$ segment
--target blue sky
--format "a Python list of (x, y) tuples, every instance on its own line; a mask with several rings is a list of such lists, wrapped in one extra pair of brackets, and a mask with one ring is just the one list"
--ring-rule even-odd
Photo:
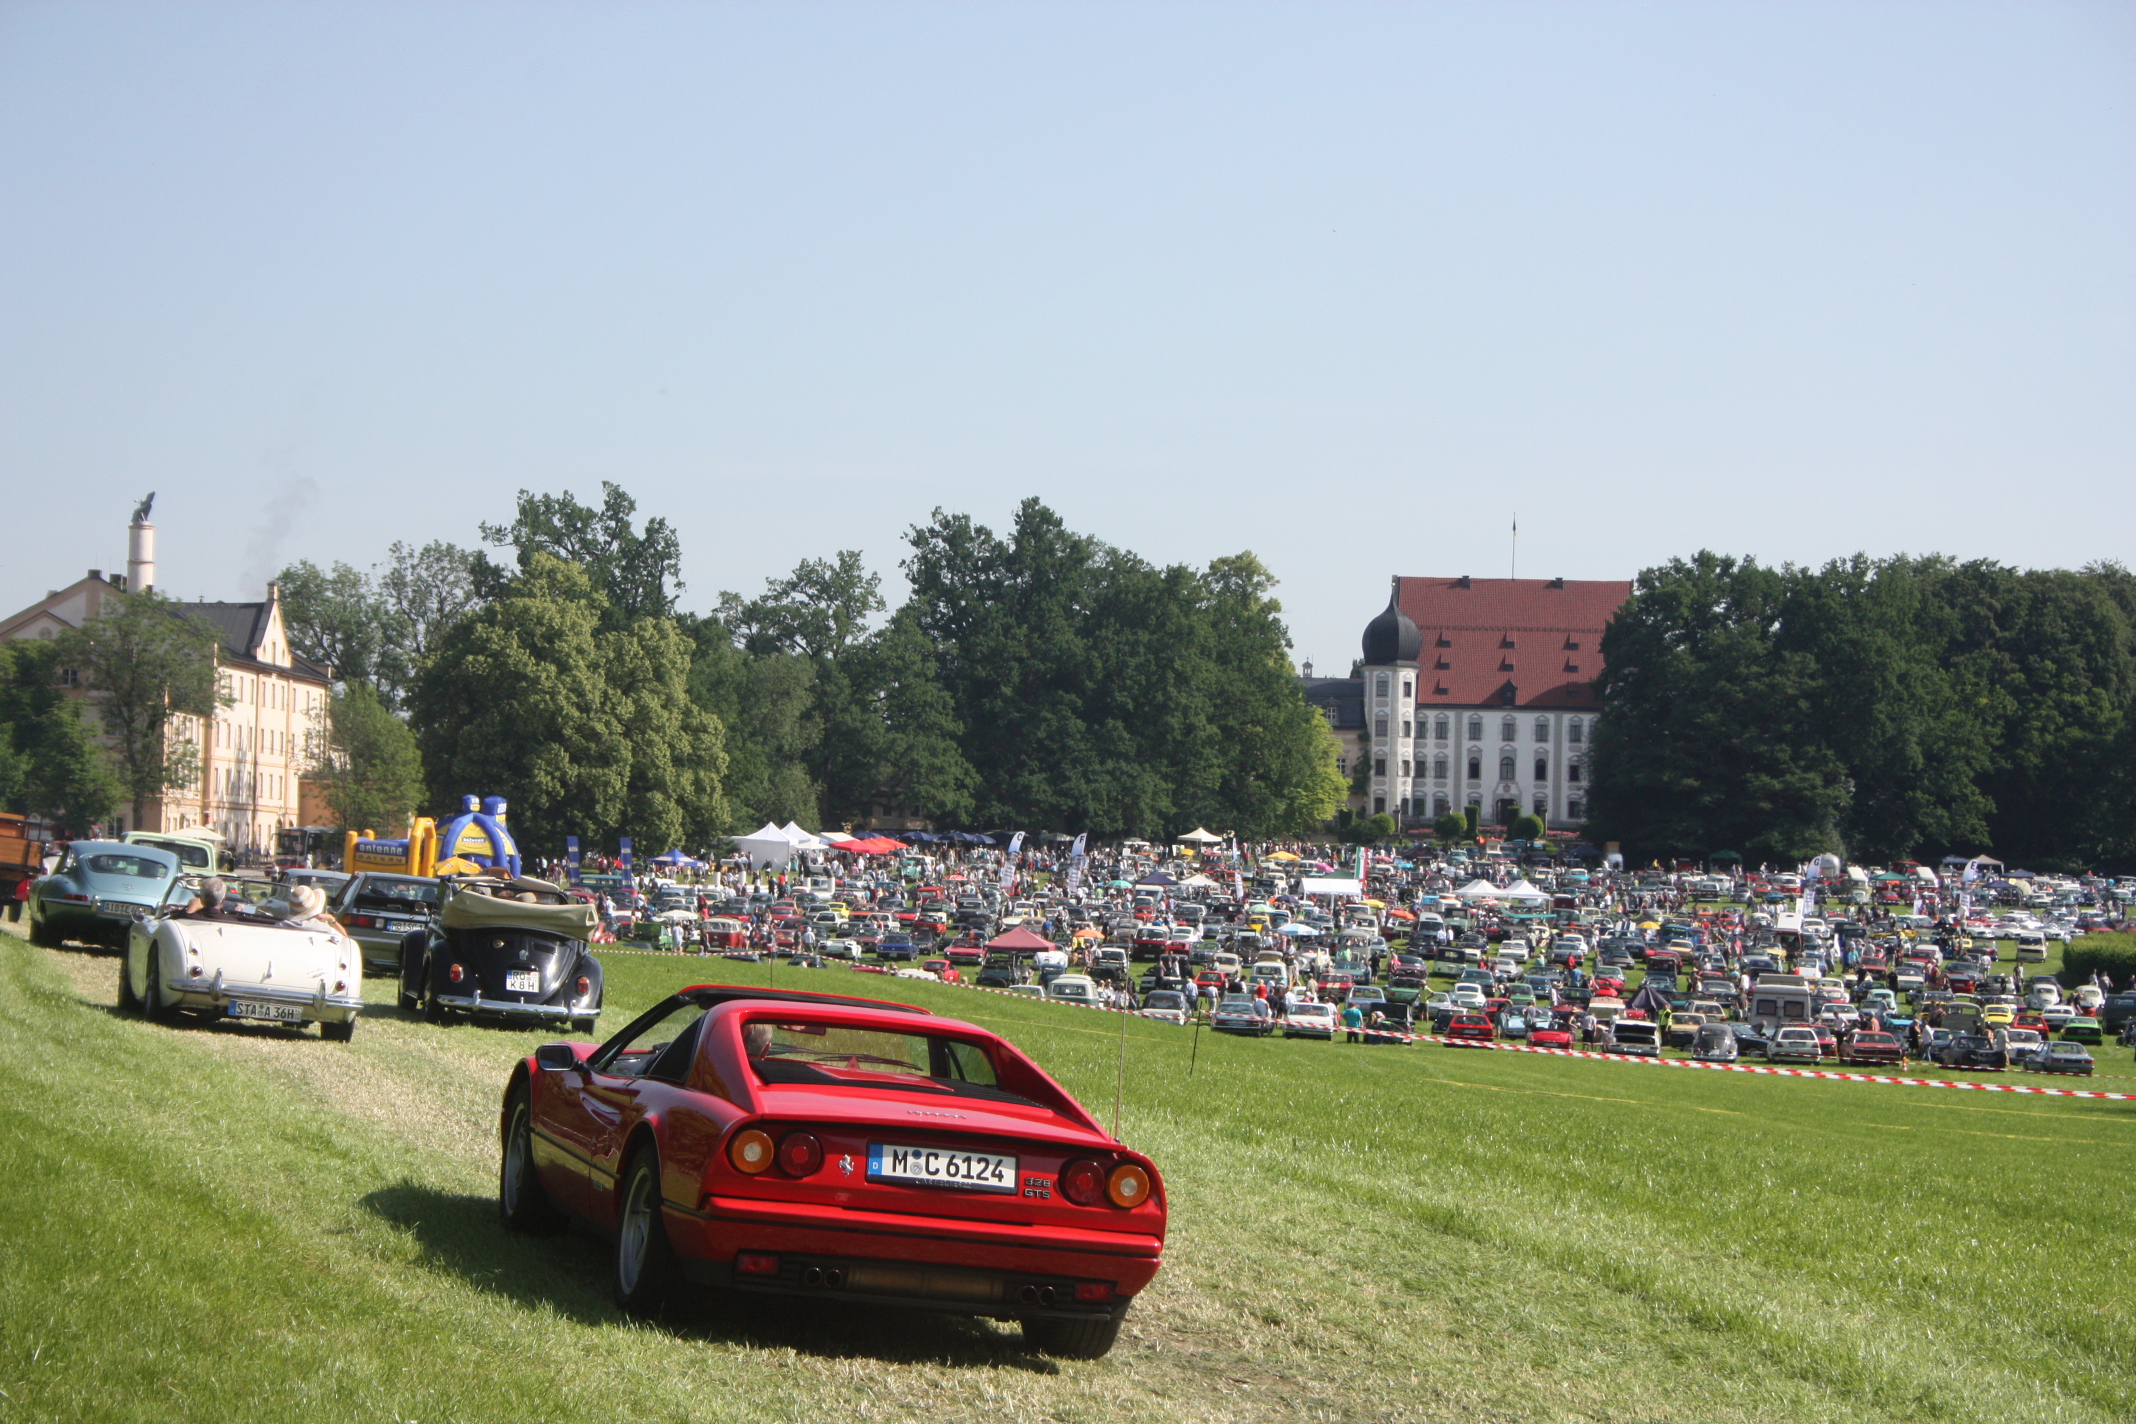
[(901, 531), (939, 505), (999, 526), (1025, 494), (1160, 563), (1254, 549), (1277, 573), (1300, 655), (1345, 667), (1391, 573), (1503, 575), (1516, 510), (1522, 574), (1610, 578), (1703, 546), (1779, 561), (1922, 550), (2041, 566), (2128, 555), (2136, 482), (2136, 9), (2110, 4), (1188, 5), (52, 5), (0, 4), (0, 498), (0, 603), (14, 608), (92, 567), (123, 567), (126, 512), (155, 488), (162, 585), (185, 596), (255, 597), (267, 571), (294, 557), (372, 563), (394, 539), (473, 541), (522, 486), (594, 496), (608, 477), (681, 530), (691, 607), (844, 546), (896, 581)]

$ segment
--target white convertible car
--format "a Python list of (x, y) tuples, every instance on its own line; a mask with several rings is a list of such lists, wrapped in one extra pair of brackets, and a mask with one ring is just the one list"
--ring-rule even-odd
[(209, 1018), (267, 1021), (296, 1025), (318, 1022), (323, 1039), (350, 1042), (363, 1001), (360, 950), (354, 941), (321, 920), (298, 925), (257, 914), (230, 911), (198, 916), (177, 915), (144, 921), (132, 927), (120, 984), (120, 1005), (166, 1023), (187, 1012)]

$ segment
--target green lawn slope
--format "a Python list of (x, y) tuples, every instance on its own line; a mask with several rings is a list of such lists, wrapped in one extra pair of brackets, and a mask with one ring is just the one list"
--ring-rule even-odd
[[(649, 1327), (610, 1308), (600, 1244), (507, 1237), (493, 1217), (494, 1106), (510, 1062), (538, 1036), (404, 1019), (382, 980), (351, 1046), (271, 1028), (159, 1028), (115, 1013), (115, 960), (81, 951), (39, 951), (9, 933), (0, 949), (0, 1420), (531, 1420), (1967, 1420), (2128, 1418), (2136, 1392), (2136, 1313), (2129, 1307), (2136, 1104), (1687, 1072), (1517, 1054), (1218, 1039), (1138, 1020), (1128, 1023), (1122, 1134), (1165, 1170), (1174, 1214), (1167, 1263), (1105, 1361), (1060, 1364), (1025, 1351), (1014, 1327), (712, 1301)], [(1119, 1078), (1121, 1027), (1112, 1016), (922, 983), (777, 967), (778, 981), (903, 998), (986, 1024), (1020, 1043), (1109, 1121)], [(761, 982), (770, 968), (618, 953), (608, 959), (611, 1026), (679, 984), (718, 978)]]

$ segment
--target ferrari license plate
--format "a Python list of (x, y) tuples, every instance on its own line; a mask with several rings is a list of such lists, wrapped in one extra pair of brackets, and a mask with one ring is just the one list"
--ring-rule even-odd
[(233, 1000), (227, 1004), (227, 1017), (287, 1022), (301, 1022), (304, 1016), (299, 1005), (255, 1001)]
[(540, 991), (540, 974), (538, 970), (510, 970), (505, 973), (505, 985), (508, 992), (523, 993), (534, 993)]
[(976, 1191), (1014, 1194), (1018, 1189), (1018, 1161), (1014, 1155), (968, 1152), (929, 1147), (871, 1143), (868, 1149), (868, 1179)]

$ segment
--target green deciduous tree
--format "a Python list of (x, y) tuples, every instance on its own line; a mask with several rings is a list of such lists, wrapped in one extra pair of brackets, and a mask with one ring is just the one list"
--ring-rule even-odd
[(220, 688), (215, 659), (217, 632), (183, 613), (183, 606), (152, 592), (130, 594), (107, 591), (96, 617), (56, 639), (58, 664), (75, 670), (91, 698), (98, 721), (108, 739), (122, 795), (131, 803), (131, 820), (138, 825), (144, 803), (167, 791), (194, 785), (201, 772), (199, 749), (194, 740), (169, 735), (173, 717), (209, 718), (231, 699)]
[(85, 702), (60, 688), (59, 649), (49, 642), (23, 640), (0, 643), (0, 808), (49, 819), (71, 835), (85, 835), (92, 825), (108, 820), (119, 804), (121, 790), (108, 762), (95, 745), (84, 716)]
[(324, 731), (307, 750), (306, 779), (320, 790), (339, 828), (372, 829), (388, 835), (407, 824), (423, 800), (425, 789), (420, 752), (413, 732), (366, 683), (346, 683), (330, 700)]
[(690, 644), (666, 619), (641, 618), (616, 628), (607, 598), (580, 568), (537, 552), (480, 610), (450, 627), (415, 681), (410, 716), (421, 748), (433, 805), (452, 805), (462, 793), (505, 795), (527, 850), (560, 854), (565, 834), (576, 833), (599, 845), (628, 834), (645, 847), (704, 842), (725, 832), (728, 820), (722, 785), (726, 764), (723, 728), (689, 698)]
[[(617, 485), (604, 481), (601, 508), (583, 506), (572, 494), (540, 495), (521, 489), (514, 518), (509, 524), (482, 523), (481, 536), (493, 545), (514, 548), (517, 568), (524, 573), (543, 555), (582, 568), (594, 589), (603, 596), (601, 611), (604, 628), (622, 628), (641, 618), (668, 618), (675, 612), (674, 597), (681, 588), (679, 539), (664, 518), (649, 518), (641, 531), (634, 526), (635, 500)], [(485, 559), (475, 572), (476, 592), (486, 596), (502, 590), (508, 573)]]

